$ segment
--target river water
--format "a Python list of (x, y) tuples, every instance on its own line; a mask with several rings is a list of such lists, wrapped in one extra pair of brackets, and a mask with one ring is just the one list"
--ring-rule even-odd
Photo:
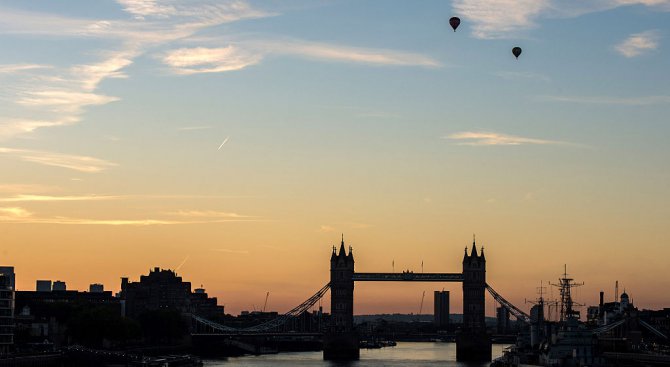
[[(271, 355), (236, 357), (223, 360), (204, 360), (204, 366), (213, 367), (230, 367), (235, 366), (258, 367), (321, 366), (372, 367), (416, 366), (414, 367), (435, 366), (466, 367), (488, 367), (490, 363), (478, 364), (472, 364), (456, 362), (456, 343), (445, 343), (439, 342), (433, 343), (423, 342), (419, 343), (407, 342), (398, 342), (397, 346), (378, 349), (361, 349), (360, 361), (344, 362), (323, 361), (322, 352), (301, 352), (283, 353)], [(506, 344), (493, 344), (493, 358), (500, 356)]]

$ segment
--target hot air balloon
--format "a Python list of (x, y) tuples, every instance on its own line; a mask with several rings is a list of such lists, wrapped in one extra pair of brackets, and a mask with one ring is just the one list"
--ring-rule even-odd
[(456, 17), (451, 17), (449, 20), (449, 24), (450, 24), (454, 31), (455, 33), (456, 31), (456, 30), (460, 24), (460, 18)]
[(519, 55), (522, 53), (522, 49), (519, 47), (514, 47), (512, 50), (513, 55), (518, 59)]

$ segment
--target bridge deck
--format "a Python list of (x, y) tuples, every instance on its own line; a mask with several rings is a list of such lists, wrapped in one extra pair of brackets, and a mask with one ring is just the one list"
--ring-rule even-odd
[(463, 275), (460, 273), (423, 273), (403, 272), (401, 273), (354, 273), (353, 278), (354, 281), (407, 281), (430, 282), (463, 282)]

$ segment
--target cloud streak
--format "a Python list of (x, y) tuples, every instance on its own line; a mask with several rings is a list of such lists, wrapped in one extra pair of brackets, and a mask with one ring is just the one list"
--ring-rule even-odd
[(92, 173), (99, 172), (118, 165), (115, 163), (100, 159), (87, 156), (74, 155), (50, 152), (24, 149), (19, 149), (0, 147), (0, 153), (18, 158), (24, 161), (45, 165), (64, 168), (81, 172)]
[(5, 64), (0, 66), (0, 75), (5, 74), (12, 74), (27, 71), (39, 69), (47, 69), (52, 67), (48, 65), (32, 64)]
[(480, 146), (508, 146), (531, 145), (553, 145), (568, 144), (566, 142), (538, 139), (490, 132), (459, 132), (442, 137), (446, 139), (457, 141), (459, 145)]
[(212, 249), (212, 251), (219, 252), (227, 253), (232, 254), (245, 254), (243, 255), (249, 254), (249, 251), (247, 250), (232, 249), (224, 248), (218, 248), (216, 249)]
[(275, 40), (273, 41), (248, 41), (244, 45), (234, 44), (223, 47), (206, 47), (182, 48), (170, 51), (163, 55), (162, 60), (174, 73), (184, 75), (200, 73), (209, 73), (233, 71), (240, 70), (258, 64), (267, 57), (273, 55), (286, 55), (327, 61), (344, 62), (383, 66), (404, 66), (437, 67), (441, 66), (440, 62), (424, 55), (385, 49), (360, 48), (296, 40)]
[(544, 96), (536, 97), (540, 100), (559, 102), (583, 104), (623, 105), (628, 106), (644, 106), (666, 104), (670, 104), (670, 95), (654, 95), (650, 96), (630, 97), (593, 96)]
[(38, 195), (20, 194), (22, 195), (18, 195), (10, 197), (0, 198), (0, 202), (47, 202), (70, 201), (90, 201), (111, 200), (115, 200), (121, 198), (120, 196), (104, 196), (94, 195), (72, 196), (60, 196)]
[(79, 218), (62, 216), (46, 217), (37, 216), (33, 213), (21, 207), (0, 207), (0, 222), (19, 224), (48, 224), (71, 225), (94, 225), (117, 226), (142, 226), (165, 225), (202, 224), (222, 223), (231, 222), (241, 222), (247, 220), (231, 219), (193, 220), (184, 221), (159, 219), (105, 219)]
[(192, 210), (188, 211), (184, 211), (168, 212), (165, 214), (183, 217), (196, 218), (253, 218), (253, 217), (236, 213), (229, 212), (211, 211), (203, 211)]
[(615, 50), (622, 55), (628, 58), (639, 56), (657, 49), (659, 46), (659, 41), (660, 37), (658, 32), (653, 30), (643, 32), (634, 34), (633, 34), (615, 46)]

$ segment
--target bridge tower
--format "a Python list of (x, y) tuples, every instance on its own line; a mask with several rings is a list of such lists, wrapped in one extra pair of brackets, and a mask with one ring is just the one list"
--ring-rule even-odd
[(359, 341), (357, 333), (354, 329), (353, 311), (354, 279), (354, 260), (352, 248), (346, 253), (344, 241), (342, 238), (339, 254), (334, 246), (331, 256), (330, 268), (331, 312), (331, 322), (324, 338), (324, 350), (323, 355), (325, 360), (354, 360), (359, 358)]
[(461, 331), (457, 336), (457, 361), (491, 361), (492, 349), (490, 337), (487, 333), (485, 321), (486, 264), (484, 249), (478, 254), (475, 241), (473, 240), (472, 249), (469, 255), (466, 248), (462, 263), (463, 267), (463, 323)]

